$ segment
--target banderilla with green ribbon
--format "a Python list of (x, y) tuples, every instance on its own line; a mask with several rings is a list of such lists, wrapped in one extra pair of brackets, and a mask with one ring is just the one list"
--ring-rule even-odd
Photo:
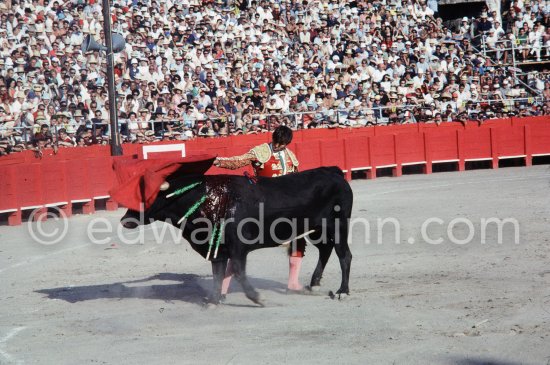
[[(219, 225), (219, 229), (215, 222), (213, 230), (209, 242), (209, 246), (208, 251), (206, 256), (206, 260), (209, 260), (213, 245), (215, 240), (215, 247), (214, 254), (213, 258), (216, 259), (224, 230), (224, 221), (222, 221)], [(217, 234), (217, 239), (216, 237)]]

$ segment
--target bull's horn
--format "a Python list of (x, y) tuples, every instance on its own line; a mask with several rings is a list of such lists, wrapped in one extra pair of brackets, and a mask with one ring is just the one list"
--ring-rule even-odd
[(164, 182), (160, 185), (160, 189), (161, 191), (165, 191), (169, 189), (170, 185), (169, 183), (165, 181), (166, 182)]

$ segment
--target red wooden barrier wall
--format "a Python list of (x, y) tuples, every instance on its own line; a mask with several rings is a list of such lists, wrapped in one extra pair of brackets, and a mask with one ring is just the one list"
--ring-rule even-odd
[[(431, 173), (433, 163), (450, 162), (457, 163), (458, 170), (464, 170), (466, 161), (491, 160), (493, 168), (497, 168), (499, 159), (514, 158), (524, 158), (527, 166), (531, 165), (533, 156), (550, 155), (550, 117), (533, 117), (492, 120), (479, 125), (472, 122), (465, 125), (457, 123), (437, 125), (418, 124), (351, 129), (320, 129), (297, 131), (290, 147), (298, 156), (301, 170), (322, 166), (335, 165), (341, 167), (349, 180), (352, 171), (365, 170), (368, 178), (376, 178), (376, 169), (391, 168), (394, 176), (400, 176), (404, 165), (422, 165), (425, 173)], [(76, 148), (60, 149), (57, 155), (47, 149), (42, 159), (37, 159), (31, 151), (0, 157), (0, 213), (8, 214), (9, 224), (20, 224), (22, 210), (39, 208), (43, 211), (50, 206), (57, 206), (67, 214), (71, 214), (73, 204), (83, 204), (83, 212), (88, 213), (94, 212), (95, 200), (107, 199), (107, 209), (116, 209), (116, 204), (109, 200), (109, 190), (115, 178), (111, 168), (112, 160), (109, 146), (95, 146), (87, 148)], [(262, 134), (184, 142), (187, 156), (207, 153), (222, 156), (231, 156), (246, 153), (252, 146), (270, 141), (270, 134)], [(134, 158), (141, 154), (141, 145), (124, 145), (125, 158)], [(212, 167), (207, 174), (241, 174), (252, 169), (247, 168), (231, 171)]]

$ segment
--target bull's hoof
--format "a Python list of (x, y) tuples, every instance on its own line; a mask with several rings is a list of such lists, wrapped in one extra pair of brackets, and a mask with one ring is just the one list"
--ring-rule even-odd
[(321, 296), (325, 294), (321, 292), (321, 287), (318, 285), (314, 286), (309, 286), (306, 288), (310, 291), (309, 292), (305, 294), (309, 295), (316, 296)]
[(342, 301), (345, 300), (350, 297), (349, 293), (341, 293), (343, 294), (338, 294), (338, 300)]
[[(336, 293), (338, 300), (342, 300), (348, 297), (349, 297), (349, 289), (339, 289)], [(334, 299), (334, 297), (331, 297), (331, 299)]]
[(265, 307), (265, 304), (263, 299), (260, 294), (256, 292), (252, 295), (247, 295), (247, 299), (248, 298), (253, 302), (257, 304), (262, 307)]
[(213, 303), (209, 302), (204, 305), (204, 309), (209, 310), (213, 310), (218, 308), (218, 304)]
[(215, 296), (205, 297), (203, 300), (203, 306), (208, 309), (209, 308), (214, 308), (219, 305), (224, 303), (226, 299), (226, 296), (227, 295), (223, 294), (219, 296)]
[(341, 288), (335, 293), (339, 295), (340, 294), (345, 294), (349, 295), (349, 290), (348, 288), (342, 289), (344, 288)]
[(310, 288), (312, 292), (316, 293), (320, 292), (321, 288), (320, 285), (314, 285), (316, 286), (311, 286)]
[(349, 291), (345, 292), (338, 290), (336, 293), (336, 295), (333, 291), (329, 291), (328, 295), (331, 299), (335, 300), (333, 299), (343, 300), (349, 297)]
[(265, 307), (265, 302), (259, 295), (257, 298), (253, 299), (251, 299), (253, 302), (261, 307)]

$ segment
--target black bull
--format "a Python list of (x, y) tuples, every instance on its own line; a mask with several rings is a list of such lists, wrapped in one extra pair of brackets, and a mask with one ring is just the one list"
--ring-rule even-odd
[[(173, 174), (166, 179), (170, 187), (160, 193), (151, 206), (141, 214), (143, 221), (139, 222), (136, 218), (140, 213), (129, 209), (121, 221), (126, 228), (135, 228), (140, 223), (148, 223), (155, 221), (165, 221), (181, 229), (183, 236), (198, 253), (212, 261), (214, 289), (212, 300), (215, 304), (221, 300), (221, 286), (229, 258), (233, 273), (242, 286), (247, 297), (256, 303), (260, 303), (259, 295), (246, 277), (246, 261), (248, 253), (259, 248), (275, 247), (283, 243), (294, 242), (309, 231), (308, 240), (319, 249), (319, 259), (311, 280), (311, 287), (319, 287), (325, 266), (334, 248), (339, 259), (342, 277), (338, 294), (349, 293), (349, 278), (352, 255), (348, 243), (348, 230), (353, 200), (353, 194), (340, 169), (336, 167), (323, 167), (276, 178), (260, 178), (256, 183), (243, 176), (220, 175), (216, 176)], [(185, 191), (175, 197), (169, 195), (181, 188)], [(216, 228), (224, 233), (221, 237), (215, 233)], [(178, 223), (185, 216), (185, 220)]]

